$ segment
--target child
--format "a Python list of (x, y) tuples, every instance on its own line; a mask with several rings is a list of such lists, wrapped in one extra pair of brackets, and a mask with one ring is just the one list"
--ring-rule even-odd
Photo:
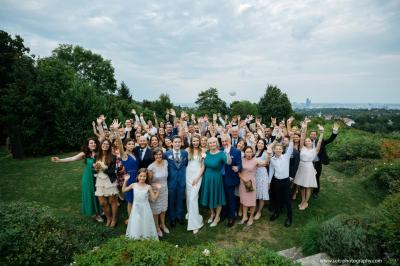
[(130, 213), (126, 234), (127, 237), (135, 239), (141, 239), (145, 238), (158, 240), (158, 236), (152, 213), (149, 202), (149, 197), (150, 195), (150, 200), (155, 201), (158, 197), (161, 186), (158, 182), (155, 186), (156, 186), (157, 190), (155, 192), (150, 185), (150, 182), (148, 172), (146, 168), (142, 168), (138, 171), (137, 182), (127, 186), (127, 182), (130, 176), (126, 174), (123, 186), (122, 191), (126, 192), (130, 190), (134, 190), (135, 197), (131, 214)]

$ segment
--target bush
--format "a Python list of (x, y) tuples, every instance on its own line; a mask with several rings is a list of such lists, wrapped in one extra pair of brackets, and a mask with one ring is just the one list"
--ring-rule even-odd
[(375, 236), (379, 241), (387, 258), (396, 259), (400, 262), (400, 232), (399, 228), (400, 222), (400, 193), (396, 193), (387, 197), (379, 206), (377, 209), (376, 217), (376, 221), (372, 227)]
[(346, 175), (347, 176), (353, 176), (357, 174), (365, 167), (371, 165), (371, 161), (372, 160), (359, 158), (359, 159), (352, 160), (339, 162), (332, 162), (331, 164), (334, 169)]
[(125, 237), (119, 237), (111, 240), (97, 249), (95, 249), (85, 254), (76, 256), (75, 261), (76, 265), (174, 265), (283, 265), (296, 265), (289, 260), (280, 256), (273, 252), (257, 245), (247, 246), (240, 244), (234, 248), (222, 248), (212, 244), (205, 244), (194, 247), (182, 247), (174, 246), (167, 242), (148, 240), (139, 241), (131, 240)]
[(72, 258), (75, 253), (83, 252), (103, 242), (109, 237), (104, 227), (99, 225), (97, 226), (92, 223), (70, 215), (66, 217), (56, 212), (50, 208), (33, 203), (14, 202), (12, 203), (0, 203), (0, 223), (2, 227), (0, 234), (0, 251), (2, 255), (0, 259), (0, 265), (64, 265), (71, 262)]
[(366, 136), (354, 136), (352, 134), (348, 134), (341, 137), (332, 147), (332, 160), (336, 161), (340, 161), (353, 160), (361, 158), (368, 159), (378, 159), (382, 157), (381, 145), (379, 140), (377, 138)]
[(303, 254), (308, 256), (311, 255), (319, 253), (321, 250), (321, 246), (320, 242), (321, 236), (321, 225), (319, 221), (315, 220), (309, 222), (305, 225), (304, 230), (302, 235), (301, 244)]
[(372, 176), (371, 175), (372, 180), (377, 180), (379, 184), (383, 185), (383, 187), (391, 193), (395, 193), (400, 192), (400, 160), (399, 160), (389, 163), (381, 163), (377, 165), (374, 169)]
[(321, 250), (325, 251), (335, 259), (364, 259), (379, 258), (380, 253), (379, 251), (378, 244), (373, 237), (368, 231), (368, 223), (359, 217), (353, 216), (337, 216), (321, 224), (320, 240)]

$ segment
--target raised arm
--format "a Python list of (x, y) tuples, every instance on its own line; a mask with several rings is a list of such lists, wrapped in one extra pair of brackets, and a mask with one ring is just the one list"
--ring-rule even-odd
[(93, 132), (94, 134), (97, 138), (98, 140), (100, 137), (100, 135), (97, 131), (96, 127), (96, 123), (94, 121), (92, 122)]
[(158, 131), (159, 126), (157, 118), (156, 112), (153, 112), (154, 122), (155, 120), (155, 126), (157, 129)]
[(57, 163), (72, 162), (82, 160), (84, 157), (85, 159), (85, 155), (82, 151), (74, 156), (61, 159), (58, 157), (51, 157), (51, 161)]
[(122, 188), (122, 192), (128, 192), (128, 191), (133, 189), (133, 186), (135, 183), (130, 184), (132, 185), (127, 186), (127, 181), (128, 181), (130, 177), (129, 174), (126, 174), (124, 177), (124, 182)]
[(306, 120), (302, 122), (301, 127), (301, 134), (299, 148), (301, 150), (303, 148), (307, 132), (307, 124)]
[(316, 153), (318, 154), (320, 150), (323, 139), (324, 132), (324, 128), (320, 125), (318, 125), (320, 135), (319, 138), (316, 148)]
[(126, 161), (128, 159), (127, 156), (126, 152), (124, 150), (123, 145), (121, 140), (120, 135), (118, 131), (120, 124), (119, 122), (118, 124), (118, 120), (114, 120), (111, 126), (111, 130), (112, 130), (115, 136), (115, 140), (118, 146), (118, 149), (120, 153), (122, 160)]

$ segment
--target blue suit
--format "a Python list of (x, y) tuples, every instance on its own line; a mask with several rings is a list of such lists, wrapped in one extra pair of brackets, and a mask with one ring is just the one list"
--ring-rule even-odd
[(240, 179), (237, 173), (232, 170), (232, 166), (237, 166), (240, 172), (242, 168), (242, 164), (241, 151), (231, 146), (229, 154), (230, 154), (232, 162), (230, 165), (225, 164), (223, 171), (224, 171), (223, 179), (225, 195), (226, 199), (226, 209), (225, 211), (228, 219), (231, 220), (235, 218), (235, 213), (237, 209), (236, 199), (235, 192), (235, 187), (240, 184)]
[(188, 164), (188, 155), (187, 151), (183, 150), (180, 151), (179, 161), (176, 161), (174, 155), (174, 150), (170, 150), (165, 152), (164, 157), (168, 163), (168, 177), (167, 181), (168, 187), (168, 213), (169, 221), (173, 222), (180, 218), (180, 220), (184, 219), (183, 210), (183, 197), (185, 193), (186, 179), (186, 168)]

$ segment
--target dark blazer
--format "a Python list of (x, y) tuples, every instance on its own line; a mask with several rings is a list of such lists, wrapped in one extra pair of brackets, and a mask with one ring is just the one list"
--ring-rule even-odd
[[(327, 145), (333, 142), (337, 136), (337, 133), (332, 133), (330, 137), (326, 140), (323, 140), (321, 144), (320, 150), (318, 154), (318, 156), (322, 164), (327, 165), (330, 163), (329, 158), (326, 151), (326, 145)], [(318, 141), (318, 139), (316, 139), (315, 142), (316, 144)]]
[(295, 178), (295, 176), (297, 172), (299, 166), (300, 160), (300, 153), (297, 149), (293, 149), (293, 151), (290, 159), (289, 168), (289, 177)]
[(240, 179), (237, 173), (232, 170), (232, 166), (238, 166), (239, 170), (239, 173), (242, 169), (242, 164), (241, 151), (231, 146), (230, 153), (231, 158), (232, 162), (230, 166), (226, 164), (224, 166), (225, 173), (223, 177), (223, 181), (225, 186), (235, 186), (240, 184)]
[(140, 154), (140, 149), (142, 149), (138, 146), (139, 147), (135, 147), (133, 151), (134, 154), (137, 159), (138, 163), (138, 169), (142, 168), (146, 168), (154, 161), (152, 151), (150, 147), (147, 147), (145, 154), (143, 157), (143, 160), (141, 159)]
[[(117, 173), (116, 160), (117, 160), (116, 156), (112, 155), (112, 160), (108, 167), (104, 172), (106, 174), (107, 174), (112, 184), (117, 178)], [(96, 172), (93, 166), (93, 173), (97, 173)], [(97, 161), (97, 158), (95, 158), (95, 161)]]
[(174, 188), (178, 185), (183, 188), (186, 184), (186, 168), (188, 164), (188, 152), (184, 150), (180, 150), (180, 157), (179, 162), (176, 162), (174, 158), (174, 150), (172, 149), (173, 150), (169, 150), (164, 153), (164, 159), (166, 159), (168, 163), (168, 177), (167, 181), (168, 185), (168, 188)]

